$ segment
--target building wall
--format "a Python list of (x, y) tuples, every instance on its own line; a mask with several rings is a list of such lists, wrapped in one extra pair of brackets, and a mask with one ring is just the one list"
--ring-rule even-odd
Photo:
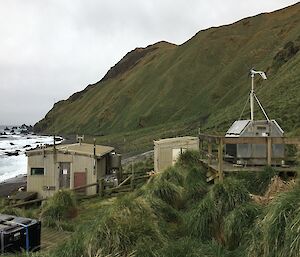
[[(44, 156), (41, 151), (41, 154), (28, 156), (27, 185), (27, 191), (38, 192), (38, 196), (43, 198), (51, 196), (59, 189), (59, 184), (60, 162), (70, 162), (70, 189), (74, 188), (74, 173), (86, 173), (86, 183), (88, 184), (95, 183), (99, 177), (105, 174), (106, 166), (106, 159), (102, 158), (95, 162), (93, 157), (85, 156), (81, 155), (67, 154), (61, 154), (59, 153), (55, 155), (49, 153)], [(31, 175), (31, 168), (44, 168), (44, 175)], [(97, 190), (96, 186), (94, 186), (86, 189), (86, 195), (96, 194)], [(93, 169), (95, 164), (95, 170)]]
[(155, 172), (159, 172), (164, 170), (169, 167), (174, 165), (174, 163), (176, 160), (176, 156), (178, 152), (182, 149), (182, 151), (189, 150), (199, 150), (199, 142), (198, 138), (189, 139), (181, 138), (174, 138), (174, 140), (167, 140), (155, 141), (154, 144), (154, 168)]
[[(94, 171), (94, 158), (88, 157), (89, 156), (74, 155), (73, 158), (71, 177), (75, 178), (74, 177), (74, 173), (81, 172), (86, 174), (86, 183), (89, 184), (94, 183), (97, 181), (96, 178), (96, 171)], [(86, 189), (86, 194), (88, 195), (95, 194), (96, 192), (96, 187), (90, 187)], [(75, 183), (71, 184), (71, 188), (75, 187), (74, 186), (74, 184)], [(73, 172), (73, 177), (72, 175)]]
[[(57, 187), (57, 181), (58, 177), (55, 171), (58, 173), (58, 167), (55, 166), (54, 162), (53, 155), (48, 155), (39, 154), (40, 155), (36, 155), (28, 157), (27, 186), (27, 191), (39, 192), (38, 193), (39, 197), (46, 197), (51, 196), (56, 189)], [(31, 168), (44, 168), (44, 175), (31, 175)], [(48, 186), (50, 190), (45, 190), (44, 186)]]
[[(264, 165), (268, 164), (267, 163), (267, 144), (237, 144), (237, 158), (244, 159), (248, 159), (248, 164)], [(240, 137), (255, 136), (266, 136), (266, 133), (273, 137), (282, 137), (283, 134), (272, 121), (268, 124), (267, 122), (262, 122), (256, 121), (253, 125), (251, 124), (248, 125), (245, 130)], [(284, 151), (284, 145), (274, 144), (272, 147), (272, 164), (281, 163), (281, 159), (283, 159), (285, 154)], [(278, 158), (280, 160), (274, 160)]]

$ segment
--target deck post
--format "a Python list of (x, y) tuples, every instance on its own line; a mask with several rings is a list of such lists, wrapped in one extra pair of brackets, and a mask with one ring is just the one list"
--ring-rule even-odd
[(212, 156), (212, 145), (211, 140), (208, 140), (208, 163), (210, 166), (212, 162), (212, 158), (211, 160)]
[(199, 137), (199, 148), (200, 158), (203, 158), (203, 142)]
[(270, 167), (272, 163), (272, 140), (269, 136), (267, 139), (267, 163)]
[(100, 197), (103, 197), (104, 195), (104, 188), (105, 190), (104, 185), (104, 178), (100, 178), (98, 181), (99, 185), (99, 192), (98, 192)]
[(223, 140), (224, 139), (220, 138), (218, 146), (218, 168), (219, 182), (222, 183), (223, 181), (223, 175), (224, 177), (223, 172)]
[(131, 190), (134, 190), (134, 180), (135, 178), (134, 177), (135, 173), (134, 175), (134, 170), (133, 163), (131, 163), (131, 168), (132, 172), (131, 179), (131, 184), (130, 182), (131, 186)]

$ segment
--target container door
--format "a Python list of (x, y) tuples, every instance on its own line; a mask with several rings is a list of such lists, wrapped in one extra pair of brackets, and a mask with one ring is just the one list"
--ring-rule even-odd
[(60, 163), (60, 167), (59, 182), (59, 188), (70, 188), (70, 163), (65, 162), (61, 162), (63, 163)]

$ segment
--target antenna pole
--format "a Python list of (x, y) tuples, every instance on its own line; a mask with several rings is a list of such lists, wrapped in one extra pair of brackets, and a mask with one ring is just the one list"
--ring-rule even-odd
[(251, 73), (251, 88), (250, 97), (250, 101), (251, 117), (251, 121), (255, 120), (254, 119), (254, 75), (255, 74)]

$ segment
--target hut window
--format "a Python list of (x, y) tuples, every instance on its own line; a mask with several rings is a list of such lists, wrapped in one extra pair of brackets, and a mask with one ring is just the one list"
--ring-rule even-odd
[(31, 175), (44, 175), (44, 168), (31, 168)]

